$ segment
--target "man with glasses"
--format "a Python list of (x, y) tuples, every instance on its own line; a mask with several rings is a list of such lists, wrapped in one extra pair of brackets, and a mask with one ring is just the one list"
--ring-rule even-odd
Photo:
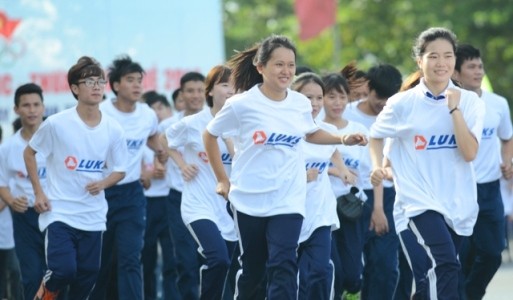
[[(144, 72), (143, 68), (137, 63), (132, 61), (130, 57), (126, 56), (114, 60), (112, 65), (109, 69), (109, 83), (116, 97), (112, 100), (106, 100), (100, 106), (102, 112), (118, 121), (125, 131), (126, 143), (128, 148), (127, 171), (125, 178), (116, 185), (106, 190), (106, 196), (108, 204), (107, 225), (107, 230), (104, 235), (100, 275), (92, 295), (91, 299), (105, 299), (107, 291), (117, 291), (120, 299), (128, 299), (132, 300), (143, 299), (143, 283), (141, 267), (141, 254), (146, 223), (146, 200), (140, 180), (144, 145), (147, 144), (155, 153), (160, 162), (164, 163), (167, 158), (167, 152), (163, 149), (157, 133), (158, 121), (156, 113), (147, 105), (140, 102), (142, 94), (142, 83)], [(109, 280), (113, 265), (117, 265), (117, 284)]]
[[(45, 234), (45, 247), (47, 270), (36, 296), (36, 300), (53, 300), (69, 285), (69, 295), (74, 299), (88, 299), (98, 275), (102, 241), (102, 233), (106, 228), (107, 205), (104, 190), (120, 181), (125, 175), (125, 164), (127, 156), (127, 149), (122, 128), (116, 121), (100, 112), (99, 105), (102, 100), (105, 84), (103, 68), (91, 57), (83, 57), (68, 71), (68, 82), (74, 97), (79, 101), (76, 106), (49, 117), (34, 134), (24, 152), (24, 158), (28, 176), (32, 184), (35, 196), (34, 209), (39, 214), (39, 227)], [(46, 159), (47, 189), (43, 190), (39, 177), (36, 153), (41, 155)], [(109, 167), (110, 172), (106, 172), (105, 166)]]

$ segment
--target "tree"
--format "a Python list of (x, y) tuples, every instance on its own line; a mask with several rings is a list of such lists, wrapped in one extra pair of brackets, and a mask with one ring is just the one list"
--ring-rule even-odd
[[(444, 26), (454, 31), (461, 42), (470, 43), (481, 49), (487, 72), (495, 91), (511, 99), (510, 84), (513, 78), (513, 36), (510, 31), (513, 26), (513, 9), (508, 0), (472, 0), (448, 2), (444, 0), (425, 1), (421, 0), (339, 0), (336, 30), (327, 30), (314, 39), (303, 42), (298, 40), (298, 25), (293, 8), (293, 0), (271, 0), (264, 2), (253, 0), (224, 0), (224, 22), (227, 57), (231, 56), (234, 50), (241, 50), (273, 33), (287, 35), (296, 42), (298, 53), (298, 65), (307, 65), (318, 71), (337, 71), (350, 61), (355, 60), (360, 68), (366, 69), (377, 62), (384, 62), (396, 65), (405, 76), (417, 69), (411, 55), (411, 47), (416, 36), (425, 29), (432, 26)], [(334, 64), (334, 50), (337, 40), (340, 44), (340, 63)]]

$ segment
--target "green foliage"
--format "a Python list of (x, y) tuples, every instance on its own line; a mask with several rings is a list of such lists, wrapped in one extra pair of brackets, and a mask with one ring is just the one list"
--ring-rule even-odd
[[(416, 36), (425, 29), (432, 26), (441, 26), (449, 28), (457, 34), (460, 42), (472, 44), (481, 49), (486, 69), (495, 91), (513, 100), (510, 87), (513, 76), (513, 35), (510, 31), (513, 27), (513, 6), (509, 0), (473, 0), (457, 1), (435, 0), (338, 0), (337, 24), (334, 29), (325, 30), (319, 36), (307, 41), (298, 41), (298, 23), (294, 13), (294, 0), (224, 0), (224, 22), (227, 57), (231, 56), (234, 50), (242, 50), (272, 33), (287, 35), (295, 41), (298, 49), (298, 65), (307, 65), (318, 71), (337, 71), (350, 61), (355, 60), (360, 68), (365, 69), (378, 62), (386, 62), (397, 66), (405, 76), (415, 70), (416, 66), (411, 56), (411, 47)], [(334, 53), (337, 43), (339, 44), (338, 53)]]

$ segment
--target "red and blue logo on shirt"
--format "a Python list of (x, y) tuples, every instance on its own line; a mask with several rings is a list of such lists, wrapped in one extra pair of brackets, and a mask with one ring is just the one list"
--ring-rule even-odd
[(84, 172), (103, 172), (103, 170), (105, 163), (103, 160), (99, 160), (81, 159), (80, 161), (74, 156), (67, 156), (64, 161), (66, 168), (71, 171)]
[(270, 145), (294, 147), (297, 143), (298, 144), (302, 137), (279, 133), (271, 133), (268, 138), (267, 135), (264, 131), (259, 130), (254, 132), (253, 137), (254, 144), (257, 145), (261, 144), (266, 145)]
[(415, 135), (414, 139), (415, 150), (429, 150), (448, 149), (452, 149), (457, 148), (456, 140), (454, 134), (450, 135), (446, 134), (444, 135), (433, 135), (429, 137), (429, 139), (421, 135)]

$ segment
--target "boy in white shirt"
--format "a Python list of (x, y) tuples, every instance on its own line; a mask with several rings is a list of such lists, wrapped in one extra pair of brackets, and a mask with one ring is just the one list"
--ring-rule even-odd
[[(368, 180), (370, 173), (365, 175), (367, 186), (363, 187), (368, 198), (363, 215), (365, 228), (363, 282), (361, 294), (363, 298), (374, 299), (382, 297), (388, 299), (393, 297), (399, 277), (398, 258), (399, 240), (394, 227), (393, 211), (394, 201), (396, 194), (392, 182), (388, 181), (384, 182), (384, 196), (383, 203), (375, 203), (373, 189)], [(380, 64), (369, 69), (366, 76), (369, 89), (368, 97), (350, 103), (344, 112), (344, 117), (351, 121), (357, 122), (364, 125), (369, 130), (389, 98), (399, 91), (402, 81), (400, 72), (394, 66), (387, 64)], [(377, 235), (375, 230), (367, 230), (371, 222), (375, 224), (388, 224), (388, 231)], [(380, 274), (390, 274), (384, 277)]]
[(456, 53), (456, 63), (453, 78), (462, 84), (463, 88), (476, 92), (484, 102), (486, 109), (480, 146), (476, 158), (473, 162), (477, 183), (479, 214), (472, 234), (469, 238), (464, 240), (460, 257), (463, 272), (465, 279), (464, 285), (467, 299), (482, 299), (487, 286), (500, 266), (502, 258), (501, 254), (505, 247), (505, 227), (504, 210), (500, 190), (500, 177), (511, 178), (512, 164), (511, 164), (513, 140), (513, 131), (508, 103), (504, 98), (496, 94), (481, 90), (481, 83), (485, 73), (479, 50), (470, 45), (458, 45)]
[(98, 282), (92, 294), (92, 299), (102, 299), (107, 291), (115, 291), (116, 284), (108, 280), (110, 271), (112, 267), (112, 256), (117, 258), (117, 289), (120, 298), (135, 300), (143, 298), (141, 262), (141, 253), (143, 246), (143, 237), (146, 224), (146, 199), (143, 192), (143, 187), (140, 182), (143, 151), (145, 143), (154, 151), (161, 162), (166, 162), (167, 154), (161, 146), (157, 132), (158, 121), (156, 113), (146, 104), (140, 102), (142, 91), (142, 82), (144, 71), (138, 63), (132, 61), (130, 57), (126, 56), (114, 60), (113, 64), (109, 69), (109, 83), (117, 98), (101, 102), (100, 108), (103, 114), (108, 115), (117, 121), (124, 129), (128, 151), (126, 177), (115, 185), (106, 190), (106, 196), (109, 209), (107, 216), (107, 231), (105, 232), (102, 253), (101, 268)]
[[(44, 246), (44, 234), (39, 230), (38, 221), (39, 215), (34, 209), (34, 192), (27, 174), (22, 154), (32, 136), (43, 121), (44, 107), (42, 90), (37, 84), (30, 83), (19, 86), (15, 91), (14, 110), (19, 116), (22, 127), (2, 145), (0, 153), (0, 197), (9, 207), (12, 212), (12, 229), (14, 229), (14, 241), (16, 245), (16, 254), (19, 258), (25, 299), (33, 299), (38, 289), (46, 269)], [(45, 158), (40, 154), (36, 154), (39, 178), (44, 190), (46, 188), (46, 175)], [(10, 213), (8, 209), (3, 214)]]
[[(76, 106), (49, 117), (33, 136), (24, 152), (24, 156), (27, 172), (35, 192), (35, 210), (40, 213), (39, 222), (40, 229), (45, 231), (46, 258), (48, 269), (35, 299), (55, 299), (59, 293), (69, 285), (69, 293), (75, 299), (87, 299), (96, 281), (100, 265), (100, 257), (102, 241), (102, 233), (105, 229), (107, 207), (104, 190), (120, 181), (125, 176), (125, 165), (127, 150), (122, 129), (115, 121), (99, 111), (99, 104), (102, 100), (106, 83), (103, 68), (91, 57), (81, 57), (68, 73), (68, 82), (74, 97), (79, 101)], [(40, 153), (46, 157), (48, 189), (44, 192), (39, 179), (35, 153)], [(108, 166), (112, 172), (106, 176), (104, 169)]]

